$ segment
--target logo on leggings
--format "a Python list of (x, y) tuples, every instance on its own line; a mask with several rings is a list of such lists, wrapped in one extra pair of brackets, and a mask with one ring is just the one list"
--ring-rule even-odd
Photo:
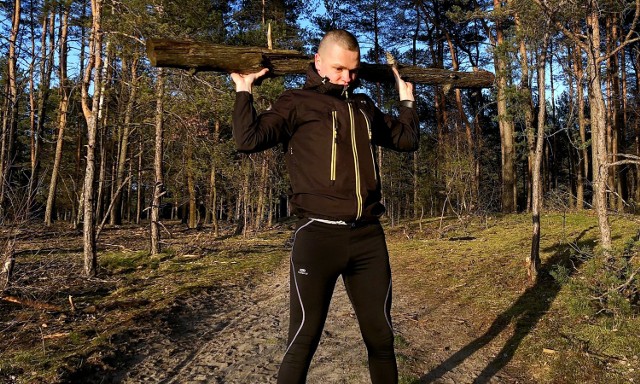
[(306, 269), (302, 268), (300, 269), (299, 269), (297, 273), (303, 275), (308, 275), (308, 273)]

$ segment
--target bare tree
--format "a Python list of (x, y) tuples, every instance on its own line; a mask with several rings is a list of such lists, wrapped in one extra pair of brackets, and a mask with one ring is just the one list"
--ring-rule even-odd
[[(102, 85), (102, 47), (103, 33), (101, 25), (102, 0), (91, 0), (92, 16), (92, 27), (89, 52), (89, 63), (85, 70), (83, 81), (81, 102), (83, 112), (87, 125), (86, 164), (83, 192), (83, 233), (84, 255), (84, 272), (86, 276), (96, 276), (97, 269), (96, 231), (94, 209), (95, 150), (99, 118), (98, 119), (100, 96)], [(94, 94), (89, 97), (89, 89), (93, 75)], [(91, 107), (89, 104), (91, 97)]]
[[(113, 225), (122, 223), (122, 185), (125, 178), (125, 167), (127, 162), (129, 149), (129, 139), (131, 132), (131, 122), (133, 115), (133, 108), (137, 98), (137, 84), (139, 77), (137, 73), (139, 58), (135, 53), (130, 60), (130, 83), (128, 87), (130, 90), (129, 97), (125, 108), (124, 117), (118, 150), (117, 166), (115, 184), (115, 189), (121, 191), (114, 196), (115, 201), (114, 208), (111, 212), (110, 223)], [(129, 60), (123, 56), (122, 60), (124, 68)]]
[(546, 94), (545, 90), (546, 82), (546, 70), (547, 54), (549, 39), (549, 28), (545, 28), (542, 40), (538, 48), (537, 61), (537, 72), (538, 94), (539, 106), (537, 120), (537, 127), (535, 141), (534, 159), (532, 166), (532, 192), (531, 207), (533, 226), (532, 242), (530, 255), (527, 261), (527, 270), (530, 281), (535, 281), (537, 277), (537, 270), (540, 263), (540, 247), (541, 227), (540, 218), (543, 201), (543, 185), (541, 175), (541, 170), (543, 154), (546, 119)]
[(160, 207), (164, 193), (163, 156), (164, 134), (163, 116), (164, 112), (164, 106), (163, 102), (164, 96), (165, 74), (164, 69), (161, 68), (157, 70), (156, 90), (155, 136), (155, 150), (154, 165), (155, 179), (150, 218), (150, 232), (151, 236), (150, 243), (150, 252), (152, 256), (156, 256), (161, 252), (160, 237)]
[(12, 26), (9, 39), (8, 80), (7, 90), (8, 90), (6, 109), (3, 120), (2, 131), (0, 142), (0, 217), (7, 215), (5, 201), (10, 171), (13, 160), (13, 150), (15, 138), (14, 138), (17, 127), (18, 110), (17, 63), (17, 59), (16, 52), (21, 13), (21, 4), (20, 0), (15, 0), (12, 19)]
[(44, 224), (49, 227), (52, 224), (53, 210), (58, 181), (64, 141), (64, 135), (67, 124), (67, 115), (71, 90), (67, 76), (67, 40), (68, 34), (70, 6), (65, 4), (60, 23), (59, 62), (59, 95), (58, 118), (58, 130), (54, 160), (45, 211)]

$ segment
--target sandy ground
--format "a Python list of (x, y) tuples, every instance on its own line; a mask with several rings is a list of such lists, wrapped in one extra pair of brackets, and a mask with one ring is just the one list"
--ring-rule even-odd
[[(288, 320), (288, 259), (276, 272), (251, 286), (222, 288), (216, 297), (202, 298), (201, 302), (185, 304), (185, 308), (174, 310), (167, 320), (172, 324), (170, 332), (164, 329), (141, 336), (134, 350), (134, 357), (107, 377), (103, 376), (101, 382), (148, 383), (275, 383), (278, 365), (285, 349)], [(533, 381), (515, 377), (507, 372), (509, 367), (491, 370), (491, 363), (500, 347), (500, 337), (495, 337), (488, 343), (478, 343), (478, 333), (469, 326), (464, 313), (443, 303), (416, 303), (400, 289), (396, 291), (392, 313), (398, 341), (397, 352), (402, 383), (527, 383)], [(366, 360), (366, 354), (355, 318), (341, 280), (339, 279), (320, 346), (313, 360), (308, 379), (308, 384), (370, 383)], [(186, 311), (199, 315), (182, 315)]]

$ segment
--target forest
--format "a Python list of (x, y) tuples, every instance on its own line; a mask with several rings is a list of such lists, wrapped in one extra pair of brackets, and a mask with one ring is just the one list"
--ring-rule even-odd
[[(475, 214), (485, 212), (530, 212), (538, 216), (541, 209), (597, 209), (603, 248), (611, 246), (607, 218), (610, 213), (635, 213), (640, 196), (640, 127), (637, 116), (639, 52), (637, 38), (637, 1), (551, 1), (535, 0), (485, 1), (260, 1), (195, 1), (185, 5), (176, 2), (102, 1), (3, 1), (1, 46), (2, 124), (0, 174), (1, 223), (5, 228), (38, 221), (48, 227), (58, 220), (84, 230), (86, 275), (95, 274), (95, 240), (105, 225), (151, 223), (151, 248), (158, 252), (159, 225), (163, 219), (181, 219), (189, 228), (230, 223), (240, 234), (259, 230), (288, 215), (287, 178), (279, 148), (251, 156), (236, 154), (230, 133), (230, 113), (235, 95), (227, 74), (152, 67), (145, 51), (147, 39), (160, 38), (294, 50), (311, 55), (324, 30), (346, 28), (361, 40), (364, 62), (381, 65), (388, 51), (402, 64), (467, 72), (486, 70), (496, 74), (491, 88), (458, 88), (418, 83), (416, 91), (422, 132), (420, 151), (409, 155), (377, 150), (388, 217), (392, 224), (406, 218)], [(284, 88), (300, 86), (300, 75), (271, 78), (260, 87), (256, 98), (259, 108), (266, 109)], [(394, 89), (388, 83), (367, 81), (361, 87), (387, 111), (394, 110)]]
[[(471, 227), (491, 238), (490, 226), (504, 227), (515, 244), (502, 244), (498, 235), (489, 246), (509, 250), (517, 244), (518, 278), (525, 286), (508, 286), (534, 302), (546, 299), (539, 287), (560, 293), (554, 284), (543, 279), (551, 275), (563, 285), (589, 259), (596, 265), (573, 293), (586, 301), (565, 299), (584, 310), (589, 306), (591, 326), (601, 314), (608, 329), (630, 329), (640, 310), (640, 265), (638, 260), (640, 193), (640, 0), (192, 0), (187, 2), (158, 0), (8, 0), (0, 2), (0, 290), (4, 301), (27, 302), (38, 293), (28, 292), (20, 299), (18, 281), (32, 283), (42, 271), (44, 248), (54, 261), (55, 248), (78, 256), (80, 263), (69, 262), (86, 284), (102, 287), (101, 274), (136, 271), (118, 264), (101, 239), (109, 236), (110, 247), (144, 249), (142, 259), (132, 255), (139, 268), (157, 267), (179, 248), (188, 261), (192, 251), (231, 238), (233, 255), (242, 247), (255, 247), (256, 236), (290, 223), (289, 186), (282, 147), (250, 155), (237, 152), (230, 128), (236, 89), (227, 72), (191, 62), (186, 54), (181, 65), (156, 63), (153, 49), (162, 41), (194, 45), (197, 54), (212, 45), (290, 53), (301, 60), (311, 58), (326, 30), (347, 29), (359, 38), (363, 65), (384, 70), (394, 61), (402, 73), (440, 71), (452, 81), (413, 80), (421, 132), (419, 150), (408, 154), (375, 148), (386, 210), (383, 223), (391, 230), (393, 249), (421, 248), (420, 236), (459, 240), (479, 238), (469, 235)], [(284, 90), (302, 86), (305, 78), (297, 71), (270, 76), (253, 90), (256, 109), (266, 111)], [(384, 112), (397, 113), (397, 92), (392, 82), (371, 76), (364, 79), (358, 91), (368, 94)], [(640, 347), (629, 343), (621, 353), (592, 352), (588, 344), (579, 347), (601, 361), (627, 361)], [(503, 260), (499, 250), (489, 257), (481, 248), (457, 263)], [(211, 268), (238, 263), (254, 269), (253, 258), (233, 260), (209, 260)], [(576, 240), (550, 258), (544, 238), (558, 242)], [(62, 245), (70, 232), (80, 239), (81, 250), (71, 252)], [(39, 265), (33, 275), (13, 269), (27, 253), (24, 265)], [(518, 301), (521, 306), (545, 312), (551, 308)], [(483, 296), (469, 306), (482, 313)], [(182, 230), (196, 237), (178, 244)], [(426, 261), (417, 268), (440, 268), (436, 262)], [(468, 289), (444, 278), (434, 281)], [(447, 228), (462, 228), (458, 234), (444, 234)], [(76, 308), (71, 295), (67, 296), (72, 313)], [(430, 382), (437, 369), (419, 382)], [(7, 377), (0, 363), (0, 382)], [(468, 83), (455, 83), (460, 78), (473, 79)]]

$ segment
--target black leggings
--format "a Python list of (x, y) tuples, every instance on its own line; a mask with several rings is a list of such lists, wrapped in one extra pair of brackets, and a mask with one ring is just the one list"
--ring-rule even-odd
[(309, 366), (320, 339), (337, 278), (342, 274), (348, 295), (354, 308), (368, 353), (370, 375), (373, 384), (395, 384), (399, 381), (393, 345), (394, 339), (390, 316), (391, 300), (391, 274), (387, 249), (383, 230), (379, 223), (352, 227), (325, 223), (305, 219), (299, 221), (291, 253), (290, 288), (290, 319), (287, 349), (278, 373), (278, 384), (298, 384), (305, 383)]

